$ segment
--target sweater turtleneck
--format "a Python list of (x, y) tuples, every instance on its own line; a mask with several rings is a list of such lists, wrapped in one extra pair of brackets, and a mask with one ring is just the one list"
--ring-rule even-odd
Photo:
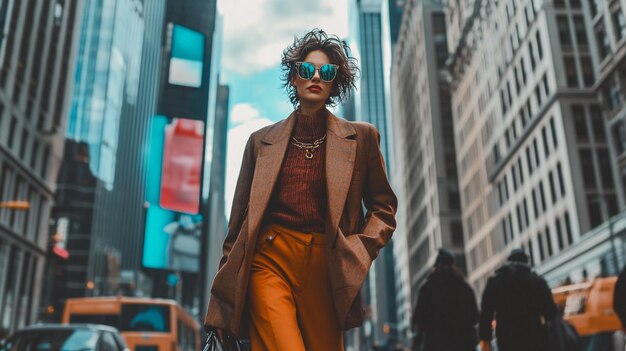
[(316, 149), (312, 151), (313, 157), (310, 159), (306, 158), (306, 151), (292, 144), (293, 138), (302, 143), (312, 143), (326, 134), (327, 126), (327, 110), (323, 107), (312, 116), (296, 111), (294, 128), (286, 152), (268, 210), (264, 222), (277, 224), (291, 229), (307, 233), (311, 232), (318, 233), (324, 232), (327, 203), (325, 172), (325, 160), (326, 140)]

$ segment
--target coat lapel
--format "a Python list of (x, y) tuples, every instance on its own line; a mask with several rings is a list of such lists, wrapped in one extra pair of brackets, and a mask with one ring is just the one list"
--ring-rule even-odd
[[(353, 137), (356, 133), (355, 129), (347, 122), (328, 112), (327, 117), (326, 159), (325, 170), (331, 234), (336, 232), (345, 204), (353, 173), (357, 142)], [(295, 111), (285, 120), (272, 127), (262, 139), (262, 146), (257, 156), (249, 206), (248, 232), (253, 235), (248, 240), (256, 240), (256, 232), (260, 225), (264, 214), (266, 210), (285, 155), (289, 140), (295, 121)]]
[[(256, 161), (251, 191), (249, 207), (249, 218), (248, 225), (249, 233), (255, 233), (261, 223), (264, 214), (267, 207), (285, 155), (289, 140), (295, 121), (295, 111), (287, 119), (274, 125), (265, 135), (261, 140), (262, 146), (259, 151)], [(256, 235), (252, 235), (252, 239), (256, 238)]]
[(326, 163), (325, 168), (327, 187), (327, 192), (329, 211), (329, 215), (331, 234), (336, 233), (345, 204), (353, 173), (357, 142), (355, 138), (349, 138), (356, 134), (355, 130), (348, 122), (338, 118), (329, 112), (328, 114), (326, 156)]

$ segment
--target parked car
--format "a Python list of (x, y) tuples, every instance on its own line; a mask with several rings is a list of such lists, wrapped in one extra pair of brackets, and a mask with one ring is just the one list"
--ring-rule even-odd
[(19, 330), (7, 339), (0, 347), (0, 351), (130, 351), (117, 329), (108, 326), (89, 324), (36, 324)]

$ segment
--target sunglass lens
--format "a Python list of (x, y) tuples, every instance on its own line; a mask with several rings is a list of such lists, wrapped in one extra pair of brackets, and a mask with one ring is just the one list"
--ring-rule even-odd
[(320, 78), (325, 81), (331, 81), (335, 78), (336, 72), (336, 68), (335, 66), (330, 64), (326, 64), (321, 67), (319, 73), (320, 71)]
[(310, 63), (306, 62), (304, 62), (300, 64), (298, 72), (301, 78), (306, 79), (311, 79), (314, 75), (315, 71), (315, 67)]

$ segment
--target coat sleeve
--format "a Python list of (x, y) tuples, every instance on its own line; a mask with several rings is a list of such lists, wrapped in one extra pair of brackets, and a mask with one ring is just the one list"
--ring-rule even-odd
[(254, 143), (252, 135), (250, 136), (245, 147), (239, 175), (236, 185), (226, 238), (223, 244), (223, 255), (220, 261), (218, 270), (226, 263), (229, 254), (239, 233), (247, 212), (250, 196), (250, 192), (255, 166)]
[(468, 319), (468, 324), (474, 326), (479, 322), (479, 314), (476, 301), (475, 295), (473, 290), (469, 284), (466, 284), (465, 294), (466, 302), (468, 309), (467, 317)]
[(496, 293), (495, 286), (493, 278), (488, 280), (488, 281), (484, 290), (482, 298), (481, 309), (479, 324), (479, 339), (489, 341), (492, 339), (492, 323), (495, 311), (495, 305)]
[(391, 238), (396, 226), (395, 214), (397, 209), (397, 199), (388, 181), (384, 160), (380, 148), (380, 135), (374, 126), (370, 125), (369, 131), (370, 135), (368, 149), (368, 167), (363, 194), (363, 202), (367, 211), (365, 217), (365, 223), (363, 233), (359, 233), (348, 236), (347, 240), (358, 245), (368, 253), (371, 260), (373, 260), (377, 257), (379, 252), (387, 243)]
[(420, 332), (424, 331), (425, 327), (432, 319), (431, 310), (429, 302), (428, 290), (426, 285), (422, 285), (419, 291), (416, 305), (414, 313), (412, 322), (414, 327)]

